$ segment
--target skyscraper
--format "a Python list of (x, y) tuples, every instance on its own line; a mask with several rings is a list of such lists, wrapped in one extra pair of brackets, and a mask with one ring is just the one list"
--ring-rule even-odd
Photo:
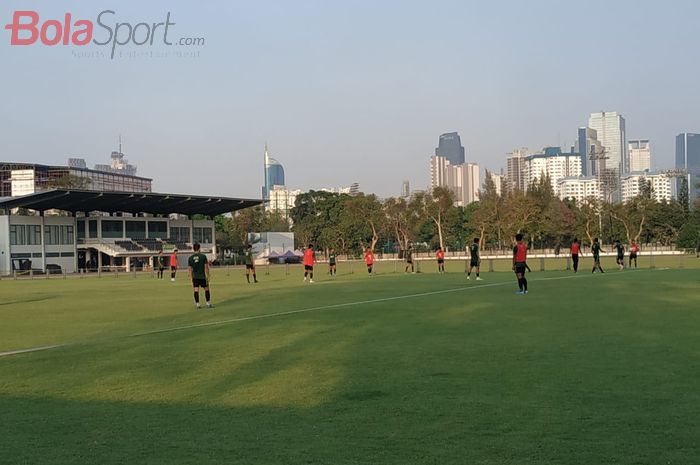
[(692, 205), (694, 200), (700, 196), (700, 191), (697, 186), (700, 181), (700, 134), (692, 133), (681, 133), (676, 138), (676, 168), (685, 171), (688, 188), (690, 205)]
[(456, 165), (452, 165), (446, 157), (436, 156), (431, 156), (431, 187), (447, 187), (454, 193), (456, 206), (464, 206), (478, 200), (479, 196), (480, 182), (480, 172), (478, 164), (466, 163)]
[(595, 160), (590, 157), (592, 153), (594, 157), (602, 153), (602, 145), (597, 137), (597, 131), (588, 127), (582, 127), (578, 129), (578, 137), (575, 146), (575, 151), (580, 154), (581, 160), (582, 176), (589, 176), (596, 175), (596, 165)]
[(265, 145), (264, 160), (264, 184), (262, 188), (262, 198), (265, 200), (269, 200), (269, 195), (274, 186), (285, 186), (285, 181), (284, 170), (281, 164), (273, 158), (269, 156), (267, 145)]
[(410, 185), (409, 180), (404, 180), (402, 184), (401, 195), (401, 197), (407, 198), (410, 197)]
[(520, 149), (513, 150), (513, 152), (508, 154), (507, 159), (506, 178), (509, 190), (516, 190), (525, 191), (526, 187), (526, 183), (523, 171), (524, 167), (524, 157), (528, 155), (529, 152), (527, 148), (522, 148)]
[(439, 139), (439, 145), (435, 150), (435, 156), (444, 157), (449, 161), (451, 165), (459, 165), (465, 163), (465, 150), (461, 143), (461, 139), (457, 132), (450, 133), (446, 133), (441, 135)]
[(628, 144), (629, 154), (629, 173), (635, 173), (642, 172), (651, 170), (651, 148), (649, 140), (630, 140)]
[(605, 150), (607, 168), (616, 170), (618, 175), (628, 172), (628, 159), (626, 137), (625, 120), (618, 112), (599, 112), (590, 114), (588, 127), (596, 131), (597, 139), (601, 144)]

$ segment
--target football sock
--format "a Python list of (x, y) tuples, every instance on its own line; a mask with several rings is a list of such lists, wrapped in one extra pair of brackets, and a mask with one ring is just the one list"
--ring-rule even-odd
[(523, 289), (523, 285), (522, 278), (518, 278), (518, 285), (521, 292)]
[(246, 278), (248, 283), (250, 283), (250, 275), (248, 274), (246, 274)]
[(256, 273), (253, 273), (254, 281), (257, 282), (257, 280)]
[(207, 304), (209, 301), (210, 303), (210, 292), (209, 290), (205, 290), (205, 296)]
[(194, 299), (196, 303), (199, 303), (199, 293), (198, 291), (194, 291)]
[(524, 291), (527, 291), (528, 290), (527, 285), (527, 280), (526, 278), (522, 278)]

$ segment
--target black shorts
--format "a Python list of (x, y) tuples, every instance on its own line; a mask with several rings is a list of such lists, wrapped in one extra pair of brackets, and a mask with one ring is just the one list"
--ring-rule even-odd
[(336, 266), (336, 263), (334, 262), (329, 262), (329, 266), (332, 267)]
[(165, 268), (163, 266), (159, 266), (159, 268), (158, 268), (160, 272), (163, 272)]
[(305, 271), (313, 271), (313, 266), (311, 265), (305, 265), (304, 267)]
[(206, 278), (194, 278), (192, 279), (193, 287), (201, 287), (206, 288), (208, 287), (208, 283)]
[(515, 273), (518, 274), (525, 274), (526, 270), (526, 264), (521, 262), (517, 262), (519, 263), (515, 263)]
[(172, 269), (170, 270), (174, 272), (177, 271), (177, 266), (171, 266), (170, 268)]
[(439, 264), (444, 264), (444, 259), (438, 259), (437, 262)]
[(630, 256), (631, 259), (635, 259), (637, 258), (637, 254), (635, 253), (631, 253)]
[(622, 256), (618, 255), (617, 257), (617, 261), (620, 262), (620, 261), (624, 261), (624, 256)]
[(476, 259), (477, 260), (472, 259), (470, 262), (470, 267), (479, 267), (480, 265), (480, 260)]
[(252, 264), (246, 264), (246, 269), (248, 269), (252, 270), (256, 267)]
[(413, 260), (411, 259), (409, 259), (405, 262), (408, 264), (413, 264)]

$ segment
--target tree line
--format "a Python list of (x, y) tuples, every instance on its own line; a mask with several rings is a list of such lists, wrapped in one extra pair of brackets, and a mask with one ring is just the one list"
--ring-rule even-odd
[(700, 200), (691, 211), (686, 201), (656, 202), (650, 182), (642, 181), (639, 196), (625, 203), (616, 204), (590, 198), (583, 201), (561, 200), (555, 195), (549, 178), (543, 177), (529, 186), (526, 191), (508, 190), (499, 193), (491, 175), (487, 171), (484, 187), (479, 196), (480, 200), (463, 207), (455, 206), (453, 192), (441, 186), (428, 192), (417, 192), (409, 198), (395, 197), (380, 200), (376, 195), (363, 193), (353, 196), (322, 191), (312, 191), (299, 195), (287, 218), (279, 212), (266, 212), (261, 206), (234, 213), (231, 217), (216, 217), (217, 240), (221, 245), (236, 248), (245, 246), (248, 232), (259, 231), (295, 232), (296, 247), (301, 248), (310, 243), (322, 250), (333, 248), (342, 253), (358, 255), (368, 247), (377, 252), (394, 253), (413, 245), (416, 250), (434, 250), (438, 247), (449, 250), (464, 250), (475, 238), (479, 238), (483, 249), (509, 251), (516, 233), (522, 233), (533, 248), (567, 248), (575, 237), (585, 244), (590, 244), (595, 237), (608, 244), (619, 238), (624, 243), (676, 245), (680, 248), (696, 248), (700, 242)]

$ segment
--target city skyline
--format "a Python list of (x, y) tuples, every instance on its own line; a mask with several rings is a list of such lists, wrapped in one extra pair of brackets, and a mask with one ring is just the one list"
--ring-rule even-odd
[[(67, 157), (97, 159), (121, 132), (128, 157), (139, 166), (139, 174), (154, 178), (154, 190), (255, 197), (260, 196), (260, 148), (269, 141), (292, 186), (345, 185), (358, 181), (364, 190), (385, 197), (399, 195), (404, 178), (417, 190), (431, 185), (424, 158), (435, 151), (435, 136), (452, 130), (460, 133), (469, 161), (496, 173), (506, 166), (505, 157), (516, 147), (571, 147), (593, 111), (616, 111), (625, 116), (627, 139), (650, 139), (654, 149), (652, 170), (675, 166), (675, 136), (687, 132), (700, 132), (697, 109), (700, 105), (695, 80), (700, 64), (686, 58), (694, 55), (694, 20), (700, 12), (697, 2), (677, 2), (684, 13), (653, 2), (591, 2), (584, 11), (552, 0), (529, 6), (515, 1), (497, 4), (445, 1), (428, 5), (418, 2), (354, 2), (350, 5), (321, 2), (245, 4), (224, 1), (198, 5), (181, 2), (120, 2), (118, 16), (132, 22), (157, 20), (168, 10), (180, 33), (200, 35), (208, 40), (195, 57), (101, 59), (75, 53), (76, 47), (0, 47), (0, 56), (7, 71), (0, 80), (7, 92), (0, 121), (0, 160), (61, 164)], [(8, 24), (13, 10), (35, 8), (44, 19), (61, 18), (69, 8), (74, 17), (91, 17), (107, 3), (87, 2), (65, 5), (28, 0), (6, 2), (0, 13), (0, 24)], [(576, 50), (595, 50), (595, 63), (589, 73), (565, 73)], [(628, 62), (644, 60), (645, 73), (630, 75)], [(587, 25), (586, 34), (571, 34), (573, 17)], [(656, 26), (641, 37), (634, 24), (653, 22)], [(609, 47), (606, 31), (616, 30), (616, 47)], [(683, 59), (684, 73), (668, 72)], [(434, 17), (447, 9), (451, 14), (436, 22)], [(191, 174), (194, 170), (206, 178), (206, 183)]]

